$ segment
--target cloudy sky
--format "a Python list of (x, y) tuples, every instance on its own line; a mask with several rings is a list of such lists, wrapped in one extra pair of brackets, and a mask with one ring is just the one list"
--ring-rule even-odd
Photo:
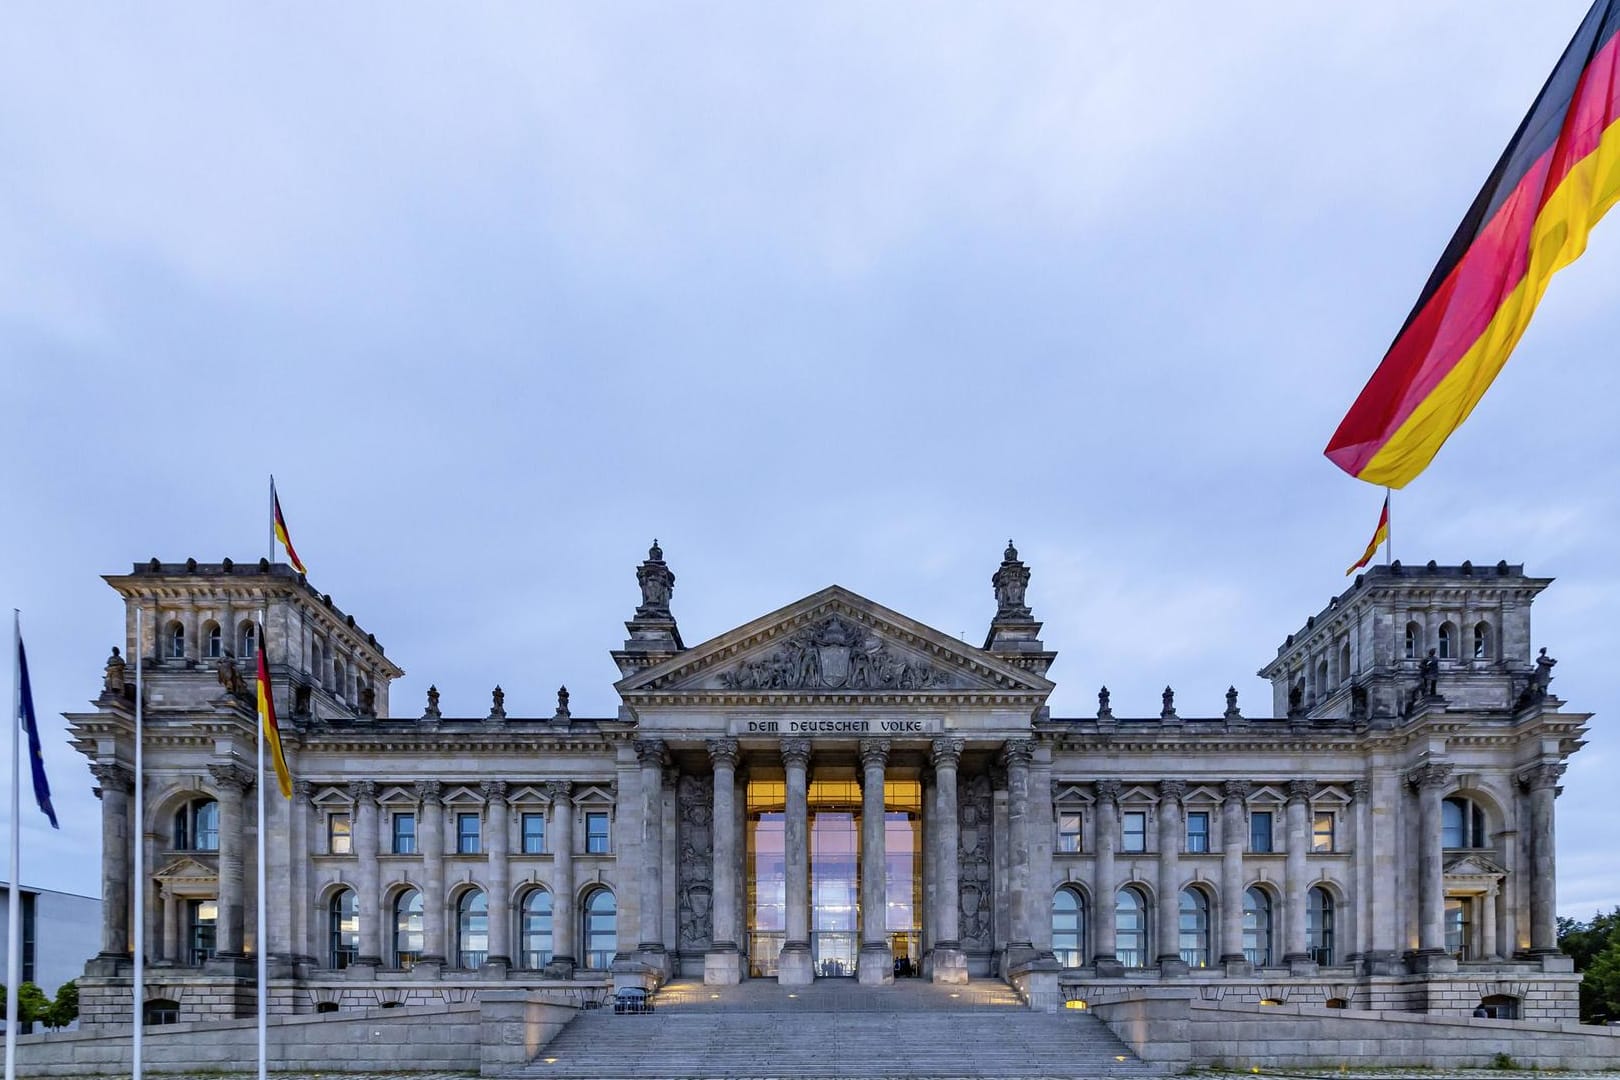
[[(59, 714), (94, 697), (122, 612), (100, 577), (151, 557), (254, 560), (263, 553), (265, 475), (273, 470), (312, 581), (377, 635), (409, 673), (394, 689), (395, 710), (414, 714), (430, 681), (451, 713), (482, 714), (498, 681), (514, 714), (547, 713), (566, 682), (576, 715), (612, 715), (613, 649), (638, 598), (632, 570), (656, 535), (678, 577), (673, 608), (693, 644), (834, 582), (946, 631), (980, 641), (994, 607), (988, 580), (1010, 535), (1034, 571), (1029, 596), (1057, 659), (1055, 714), (1089, 713), (1105, 681), (1119, 713), (1154, 714), (1168, 682), (1184, 715), (1217, 712), (1230, 682), (1255, 712), (1269, 699), (1254, 671), (1337, 589), (1371, 531), (1382, 493), (1343, 475), (1320, 455), (1585, 10), (1586, 0), (1338, 4), (668, 5), (10, 6), (0, 41), (0, 603), (21, 608), (63, 831), (54, 835), (25, 807), (25, 880), (98, 893), (99, 809)], [(1560, 659), (1555, 691), (1598, 718), (1560, 798), (1560, 909), (1579, 917), (1620, 903), (1606, 785), (1616, 769), (1614, 652), (1620, 648), (1620, 435), (1615, 420), (1620, 222), (1554, 284), (1522, 346), (1467, 425), (1395, 503), (1395, 555), (1407, 562), (1513, 561), (1558, 580), (1537, 605), (1534, 640)]]

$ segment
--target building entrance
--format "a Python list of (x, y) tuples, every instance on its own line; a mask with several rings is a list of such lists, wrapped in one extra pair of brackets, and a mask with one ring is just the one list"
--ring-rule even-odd
[(916, 780), (891, 780), (885, 783), (885, 866), (867, 866), (861, 848), (862, 803), (860, 785), (853, 780), (817, 779), (808, 788), (808, 851), (789, 853), (785, 846), (785, 784), (779, 780), (748, 782), (745, 884), (750, 970), (755, 977), (774, 977), (788, 924), (787, 865), (792, 856), (808, 860), (808, 896), (799, 899), (808, 905), (809, 946), (815, 975), (826, 978), (855, 976), (865, 914), (860, 905), (860, 876), (868, 871), (885, 874), (886, 911), (871, 914), (882, 921), (897, 973), (906, 974), (920, 970), (921, 906), (921, 785)]

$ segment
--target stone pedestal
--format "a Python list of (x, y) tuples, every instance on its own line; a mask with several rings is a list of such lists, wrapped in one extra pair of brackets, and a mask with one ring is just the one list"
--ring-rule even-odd
[(1318, 964), (1307, 955), (1285, 957), (1290, 976), (1301, 977), (1312, 977), (1318, 974)]
[(814, 981), (814, 975), (812, 959), (808, 944), (803, 942), (789, 942), (783, 947), (778, 959), (778, 984), (791, 986), (808, 985)]
[(446, 965), (441, 959), (434, 957), (423, 957), (413, 964), (406, 977), (414, 981), (438, 981)]
[(1421, 974), (1454, 973), (1459, 969), (1456, 959), (1444, 951), (1420, 950), (1410, 956), (1408, 962), (1411, 972)]
[(1253, 968), (1246, 958), (1240, 955), (1236, 957), (1228, 956), (1223, 956), (1220, 965), (1225, 976), (1229, 978), (1247, 978), (1253, 976)]
[(743, 977), (743, 965), (741, 953), (733, 949), (729, 951), (710, 951), (704, 955), (704, 984), (709, 985), (735, 985), (741, 982)]
[(941, 942), (933, 951), (931, 955), (932, 962), (929, 974), (932, 982), (956, 985), (965, 984), (969, 981), (969, 977), (966, 954), (953, 942)]
[(1103, 957), (1099, 956), (1095, 961), (1097, 977), (1102, 978), (1123, 978), (1125, 971), (1124, 964), (1114, 957)]
[(894, 961), (891, 949), (886, 945), (863, 944), (858, 954), (857, 971), (859, 985), (887, 985), (893, 982)]
[(1400, 957), (1395, 952), (1384, 950), (1372, 950), (1363, 955), (1360, 961), (1362, 975), (1372, 976), (1399, 975), (1405, 973), (1405, 967)]
[(1165, 979), (1171, 979), (1183, 977), (1189, 974), (1190, 968), (1186, 961), (1179, 958), (1170, 958), (1166, 957), (1160, 959), (1158, 963), (1160, 978)]

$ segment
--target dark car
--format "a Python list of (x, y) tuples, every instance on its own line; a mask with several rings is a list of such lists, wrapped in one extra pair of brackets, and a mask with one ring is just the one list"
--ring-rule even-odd
[(636, 988), (623, 988), (616, 992), (613, 1010), (615, 1014), (640, 1014), (653, 1012), (655, 1007), (646, 989)]

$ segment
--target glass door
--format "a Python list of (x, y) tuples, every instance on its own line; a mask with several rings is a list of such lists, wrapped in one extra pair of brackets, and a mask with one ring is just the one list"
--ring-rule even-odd
[[(859, 887), (859, 816), (849, 809), (827, 809), (813, 806), (811, 825), (811, 947), (815, 973), (822, 977), (855, 976), (858, 949)], [(825, 797), (835, 793), (817, 792)]]

